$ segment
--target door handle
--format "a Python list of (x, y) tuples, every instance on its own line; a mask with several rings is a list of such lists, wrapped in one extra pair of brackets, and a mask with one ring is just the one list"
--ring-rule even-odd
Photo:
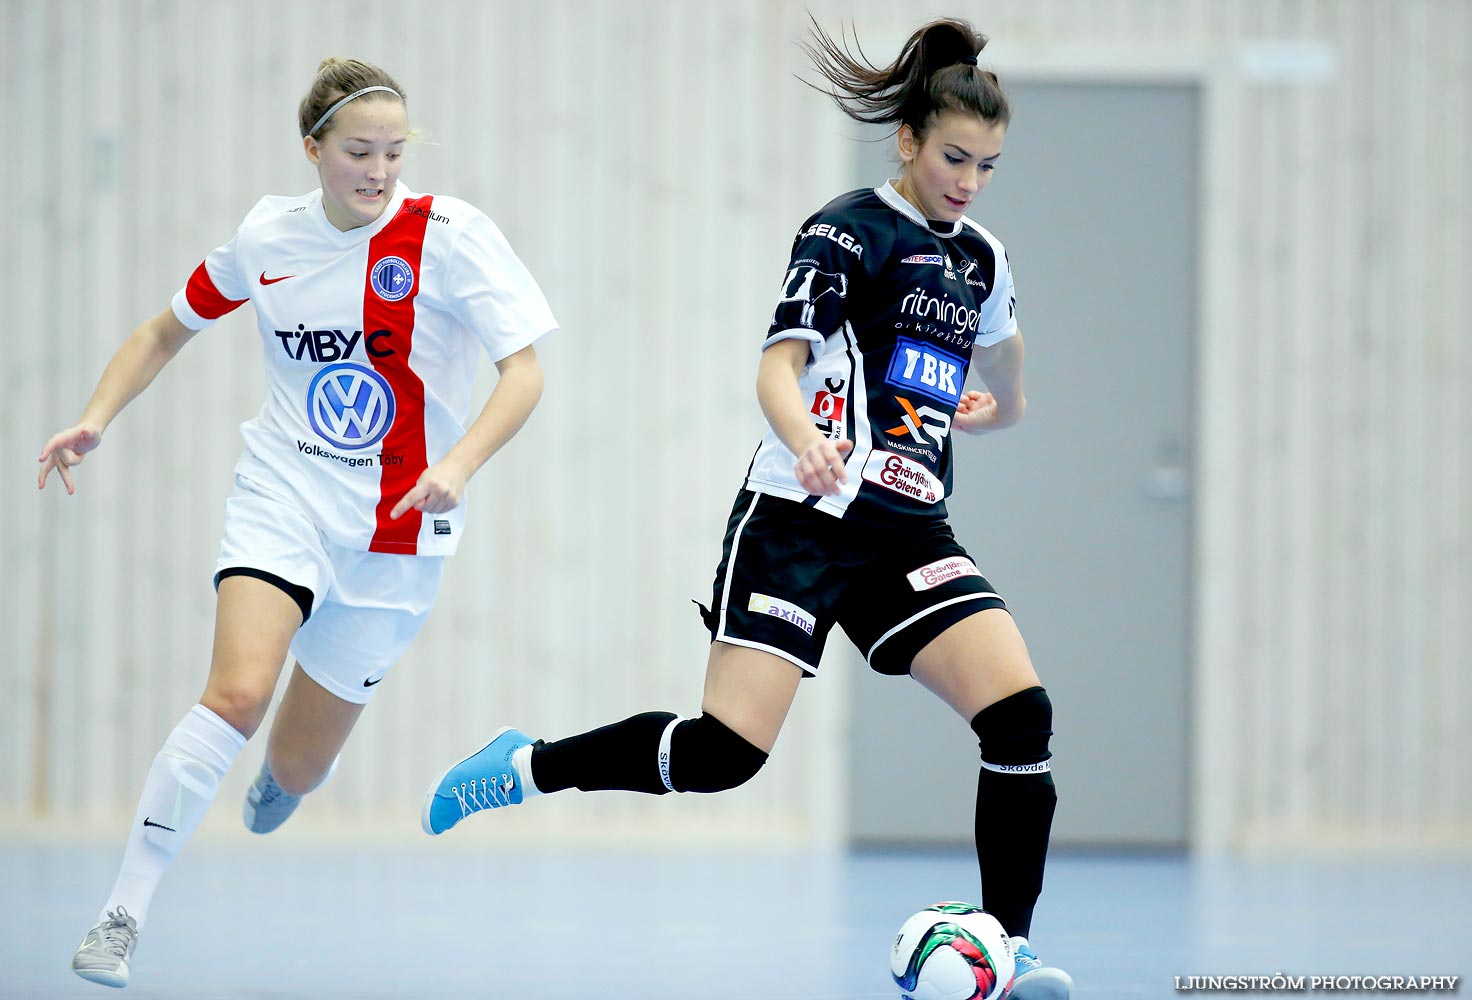
[(1141, 491), (1146, 498), (1153, 500), (1171, 502), (1183, 500), (1189, 495), (1190, 489), (1189, 476), (1184, 466), (1177, 464), (1155, 466), (1146, 471), (1142, 478)]

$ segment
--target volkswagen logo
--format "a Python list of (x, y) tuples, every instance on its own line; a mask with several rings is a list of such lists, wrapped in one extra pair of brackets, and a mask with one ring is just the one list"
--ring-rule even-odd
[(323, 367), (313, 378), (308, 388), (307, 401), (309, 421), (314, 431), (325, 440), (342, 449), (353, 450), (371, 447), (381, 441), (393, 423), (395, 412), (395, 399), (388, 382), (374, 370), (354, 363), (344, 362)]

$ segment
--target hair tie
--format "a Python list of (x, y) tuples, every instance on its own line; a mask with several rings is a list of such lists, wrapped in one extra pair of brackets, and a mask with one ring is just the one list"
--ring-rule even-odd
[(973, 55), (965, 55), (960, 58), (958, 62), (961, 64), (965, 64), (974, 67), (978, 65), (977, 57)]
[(340, 99), (327, 109), (307, 133), (307, 135), (312, 135), (342, 107), (353, 100), (366, 94), (379, 91), (391, 93), (402, 100), (402, 96), (392, 88), (384, 86), (370, 86), (356, 91)]

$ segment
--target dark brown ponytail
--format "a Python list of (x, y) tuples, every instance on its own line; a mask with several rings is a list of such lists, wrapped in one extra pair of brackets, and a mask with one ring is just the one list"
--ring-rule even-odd
[(813, 42), (801, 43), (829, 87), (808, 84), (831, 97), (845, 114), (861, 122), (909, 126), (921, 141), (933, 116), (947, 110), (970, 114), (990, 124), (1008, 125), (1011, 110), (995, 73), (977, 67), (976, 58), (989, 40), (964, 20), (949, 18), (929, 22), (913, 32), (892, 64), (881, 68), (871, 64), (854, 37), (855, 54), (850, 52), (845, 35), (835, 41), (811, 17)]

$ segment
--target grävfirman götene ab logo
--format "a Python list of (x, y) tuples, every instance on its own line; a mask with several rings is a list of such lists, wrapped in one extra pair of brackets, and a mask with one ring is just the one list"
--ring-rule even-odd
[(395, 415), (395, 399), (388, 382), (374, 370), (355, 363), (344, 362), (326, 366), (315, 375), (308, 388), (307, 405), (310, 424), (319, 436), (337, 447), (348, 450), (362, 449), (378, 444), (390, 429)]

